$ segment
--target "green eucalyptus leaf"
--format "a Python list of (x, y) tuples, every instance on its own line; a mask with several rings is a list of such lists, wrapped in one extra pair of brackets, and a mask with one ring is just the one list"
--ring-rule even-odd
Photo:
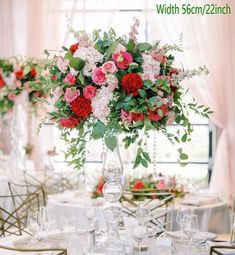
[(151, 162), (151, 157), (150, 159), (149, 153), (145, 152), (142, 153), (144, 158), (149, 162)]
[(150, 51), (152, 47), (151, 44), (150, 44), (146, 42), (142, 43), (138, 43), (137, 45), (137, 48), (142, 52), (146, 51)]
[(137, 168), (140, 164), (141, 160), (141, 156), (137, 156), (135, 160), (133, 168)]
[(117, 147), (117, 141), (118, 143), (117, 138), (116, 136), (107, 136), (105, 139), (105, 143), (108, 148), (112, 151)]
[(65, 59), (71, 59), (73, 57), (73, 53), (71, 51), (67, 51), (65, 55)]
[(109, 57), (110, 59), (110, 57), (113, 53), (117, 47), (119, 43), (119, 41), (115, 41), (112, 43), (111, 44), (107, 50), (106, 54), (108, 59)]
[(148, 163), (146, 159), (142, 158), (141, 159), (141, 163), (146, 169), (148, 167)]
[(147, 94), (145, 91), (146, 90), (140, 89), (138, 91), (140, 95), (142, 98), (146, 98)]
[(188, 155), (182, 152), (181, 154), (180, 152), (180, 159), (183, 160), (187, 160), (188, 159)]
[(127, 46), (127, 51), (132, 52), (134, 51), (135, 47), (135, 43), (133, 39), (129, 39)]
[(78, 57), (74, 57), (70, 59), (69, 64), (70, 66), (76, 70), (80, 70), (84, 67), (85, 63), (85, 61)]
[(105, 124), (102, 122), (100, 121), (99, 120), (93, 128), (92, 133), (92, 138), (95, 139), (99, 139), (103, 137), (105, 133)]

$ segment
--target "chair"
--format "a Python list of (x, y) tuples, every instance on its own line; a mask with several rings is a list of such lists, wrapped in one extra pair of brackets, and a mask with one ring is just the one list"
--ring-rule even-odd
[(63, 191), (68, 190), (75, 190), (79, 188), (79, 173), (76, 171), (66, 171), (62, 173), (61, 174), (61, 186), (63, 190)]
[[(219, 255), (224, 255), (229, 253), (224, 253), (222, 252), (226, 250), (235, 250), (235, 248), (235, 246), (229, 246), (223, 245), (219, 246), (220, 245), (216, 246), (212, 246), (210, 249), (210, 255), (216, 254)], [(234, 251), (234, 255), (235, 253), (235, 251)]]
[(34, 252), (41, 255), (43, 255), (45, 252), (45, 255), (49, 253), (47, 252), (51, 252), (51, 254), (56, 255), (67, 255), (67, 250), (65, 249), (58, 248), (42, 249), (43, 248), (37, 249), (18, 249), (10, 247), (8, 247), (0, 245), (0, 250), (5, 250), (17, 252), (21, 252), (18, 254), (25, 253)]
[[(132, 192), (133, 197), (138, 200), (138, 197), (145, 198), (143, 201), (148, 210), (150, 215), (146, 219), (146, 224), (155, 230), (156, 234), (154, 235), (158, 236), (162, 233), (167, 229), (171, 229), (172, 219), (172, 214), (173, 210), (172, 209), (174, 205), (174, 197), (172, 193), (166, 192)], [(132, 217), (136, 217), (137, 213), (138, 203), (128, 198), (128, 193), (124, 193), (122, 199), (123, 209), (123, 213), (127, 215)], [(156, 200), (157, 197), (160, 200)], [(124, 203), (126, 200), (127, 204)]]
[(12, 200), (12, 205), (10, 209), (6, 208), (0, 207), (0, 237), (4, 237), (10, 235), (21, 235), (24, 233), (31, 234), (24, 228), (26, 227), (27, 219), (29, 211), (38, 210), (39, 210), (39, 198), (38, 194), (34, 193), (36, 194), (28, 194), (9, 196), (0, 196), (0, 199), (4, 199), (5, 202), (8, 198)]
[(37, 170), (33, 172), (28, 171), (24, 171), (24, 176), (25, 184), (27, 185), (36, 186), (42, 186), (45, 193), (45, 197), (46, 197), (50, 194), (54, 194), (59, 193), (63, 191), (63, 189), (61, 186), (61, 176), (52, 169), (46, 168), (45, 169), (39, 170)]
[(46, 197), (45, 192), (42, 186), (40, 185), (35, 185), (31, 184), (31, 185), (18, 184), (10, 182), (8, 184), (10, 192), (11, 195), (13, 196), (23, 194), (30, 194), (35, 193), (39, 195), (39, 205), (42, 206), (46, 206)]

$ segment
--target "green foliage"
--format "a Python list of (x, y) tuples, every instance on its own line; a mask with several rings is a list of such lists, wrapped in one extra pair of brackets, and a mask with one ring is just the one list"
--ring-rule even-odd
[(85, 62), (85, 61), (78, 57), (72, 57), (71, 59), (70, 57), (69, 64), (70, 66), (76, 70), (82, 70), (83, 66), (84, 68)]

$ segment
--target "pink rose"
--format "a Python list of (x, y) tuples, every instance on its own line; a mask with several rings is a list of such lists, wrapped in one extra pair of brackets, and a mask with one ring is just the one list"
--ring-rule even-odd
[(96, 94), (96, 89), (95, 87), (91, 85), (87, 85), (83, 90), (83, 96), (87, 99), (91, 100)]
[(113, 56), (114, 61), (119, 69), (127, 69), (132, 62), (133, 62), (133, 58), (131, 54), (127, 52), (123, 51), (121, 51), (117, 53), (112, 54), (114, 55)]
[(159, 189), (166, 189), (166, 184), (165, 180), (161, 180), (156, 184), (156, 188)]
[(117, 72), (118, 70), (114, 62), (113, 61), (109, 61), (105, 63), (102, 65), (102, 71), (105, 73), (110, 73), (112, 74)]
[(68, 74), (67, 75), (64, 80), (64, 82), (68, 83), (72, 85), (76, 85), (76, 77), (70, 73)]
[(70, 88), (66, 88), (66, 91), (64, 96), (66, 101), (70, 103), (74, 101), (80, 94), (80, 91), (76, 90), (74, 91)]
[(106, 74), (102, 71), (102, 67), (96, 67), (93, 72), (92, 77), (93, 82), (99, 85), (104, 85), (106, 82)]
[(9, 93), (8, 95), (8, 99), (12, 101), (14, 101), (16, 98), (16, 94), (12, 93)]
[(121, 110), (121, 119), (124, 123), (124, 121), (131, 122), (132, 120), (132, 118), (131, 113), (126, 112), (123, 110)]

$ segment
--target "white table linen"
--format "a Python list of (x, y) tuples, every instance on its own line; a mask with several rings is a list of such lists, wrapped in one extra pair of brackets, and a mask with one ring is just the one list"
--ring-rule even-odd
[[(86, 217), (86, 212), (88, 207), (95, 207), (98, 221), (100, 226), (104, 226), (105, 224), (104, 213), (103, 215), (102, 208), (103, 198), (93, 199), (90, 198), (90, 193), (81, 190), (79, 191), (72, 191), (50, 196), (48, 202), (48, 204), (54, 213), (53, 215), (57, 222), (64, 217), (71, 217), (76, 218), (79, 223), (84, 227)], [(219, 200), (211, 204), (200, 206), (196, 206), (192, 207), (194, 211), (198, 216), (199, 231), (212, 232), (217, 234), (222, 233), (230, 233), (230, 219), (229, 210), (226, 202), (220, 201)], [(179, 226), (176, 221), (176, 217), (179, 206), (179, 201), (177, 201), (173, 211), (173, 219), (172, 230), (174, 231), (179, 230)]]

